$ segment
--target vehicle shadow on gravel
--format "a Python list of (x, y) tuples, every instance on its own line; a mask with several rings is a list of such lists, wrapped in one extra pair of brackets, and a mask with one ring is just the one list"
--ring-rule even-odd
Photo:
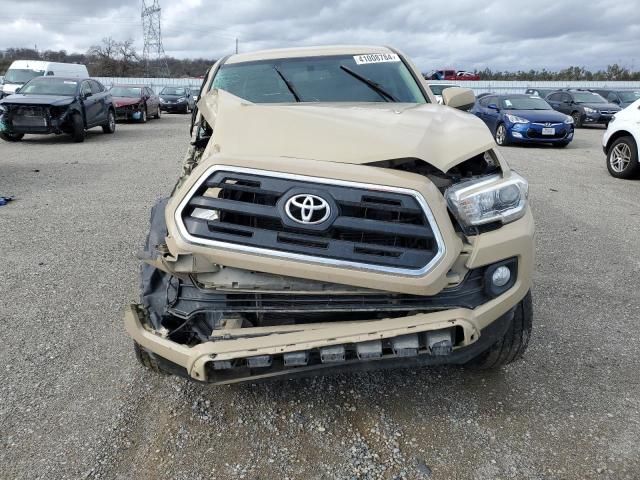
[[(15, 143), (16, 147), (22, 144), (56, 145), (62, 144), (65, 145), (75, 144), (69, 135), (61, 134), (59, 135), (33, 135), (26, 136), (19, 142)], [(97, 142), (101, 140), (101, 138), (105, 140), (114, 140), (124, 138), (132, 138), (138, 136), (139, 132), (136, 130), (116, 130), (115, 135), (107, 135), (98, 130), (94, 131), (88, 131), (86, 135), (85, 142)]]
[(499, 395), (500, 391), (507, 391), (509, 387), (504, 370), (500, 370), (480, 372), (453, 366), (439, 366), (435, 367), (422, 367), (411, 369), (398, 369), (363, 372), (353, 372), (288, 379), (267, 380), (229, 386), (230, 390), (241, 396), (248, 394), (287, 401), (292, 397), (301, 396), (309, 400), (323, 401), (327, 407), (331, 407), (332, 399), (338, 401), (345, 391), (352, 395), (356, 395), (361, 403), (370, 403), (371, 408), (386, 398), (401, 397), (405, 407), (422, 405), (425, 399), (437, 402), (443, 395), (456, 396), (478, 393), (490, 386)]

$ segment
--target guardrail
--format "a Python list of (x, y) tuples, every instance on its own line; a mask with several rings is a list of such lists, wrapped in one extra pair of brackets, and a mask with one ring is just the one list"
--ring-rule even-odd
[(425, 80), (430, 84), (444, 83), (447, 84), (455, 84), (461, 87), (469, 88), (473, 89), (476, 94), (483, 93), (509, 94), (516, 93), (524, 93), (525, 89), (534, 87), (545, 88), (602, 88), (640, 90), (640, 81), (592, 81), (588, 82), (582, 81), (484, 81), (447, 81)]

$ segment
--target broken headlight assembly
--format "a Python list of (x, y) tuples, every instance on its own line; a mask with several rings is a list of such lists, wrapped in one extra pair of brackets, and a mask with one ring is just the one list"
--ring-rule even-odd
[(505, 224), (520, 219), (525, 213), (528, 201), (528, 182), (521, 176), (512, 172), (509, 177), (505, 178), (500, 175), (493, 175), (463, 182), (453, 185), (446, 190), (445, 197), (450, 210), (456, 218), (463, 229), (467, 232), (475, 227), (498, 222)]

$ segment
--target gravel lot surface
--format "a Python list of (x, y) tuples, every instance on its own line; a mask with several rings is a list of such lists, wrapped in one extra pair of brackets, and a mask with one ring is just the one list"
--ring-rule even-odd
[(503, 148), (512, 166), (528, 177), (537, 225), (537, 266), (534, 295), (534, 334), (525, 359), (501, 371), (481, 374), (450, 368), (368, 373), (230, 387), (201, 386), (182, 379), (155, 376), (138, 366), (122, 323), (123, 306), (137, 298), (137, 251), (142, 245), (152, 204), (173, 187), (188, 140), (186, 116), (166, 115), (145, 125), (123, 124), (113, 136), (93, 130), (84, 144), (73, 144), (65, 137), (29, 137), (19, 144), (0, 143), (0, 195), (16, 195), (16, 200), (0, 209), (0, 479), (122, 478), (369, 479), (640, 479), (640, 306), (638, 240), (640, 232), (640, 181), (618, 181), (608, 175), (600, 145), (602, 128), (582, 129), (568, 148)]

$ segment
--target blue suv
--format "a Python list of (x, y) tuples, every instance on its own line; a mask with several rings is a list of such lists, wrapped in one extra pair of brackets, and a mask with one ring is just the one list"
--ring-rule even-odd
[(537, 96), (518, 94), (511, 95), (490, 95), (480, 98), (470, 111), (483, 120), (491, 131), (498, 145), (505, 145), (517, 143), (548, 143), (558, 147), (565, 147), (572, 141), (574, 133), (574, 123), (572, 117), (556, 111), (543, 99)]

